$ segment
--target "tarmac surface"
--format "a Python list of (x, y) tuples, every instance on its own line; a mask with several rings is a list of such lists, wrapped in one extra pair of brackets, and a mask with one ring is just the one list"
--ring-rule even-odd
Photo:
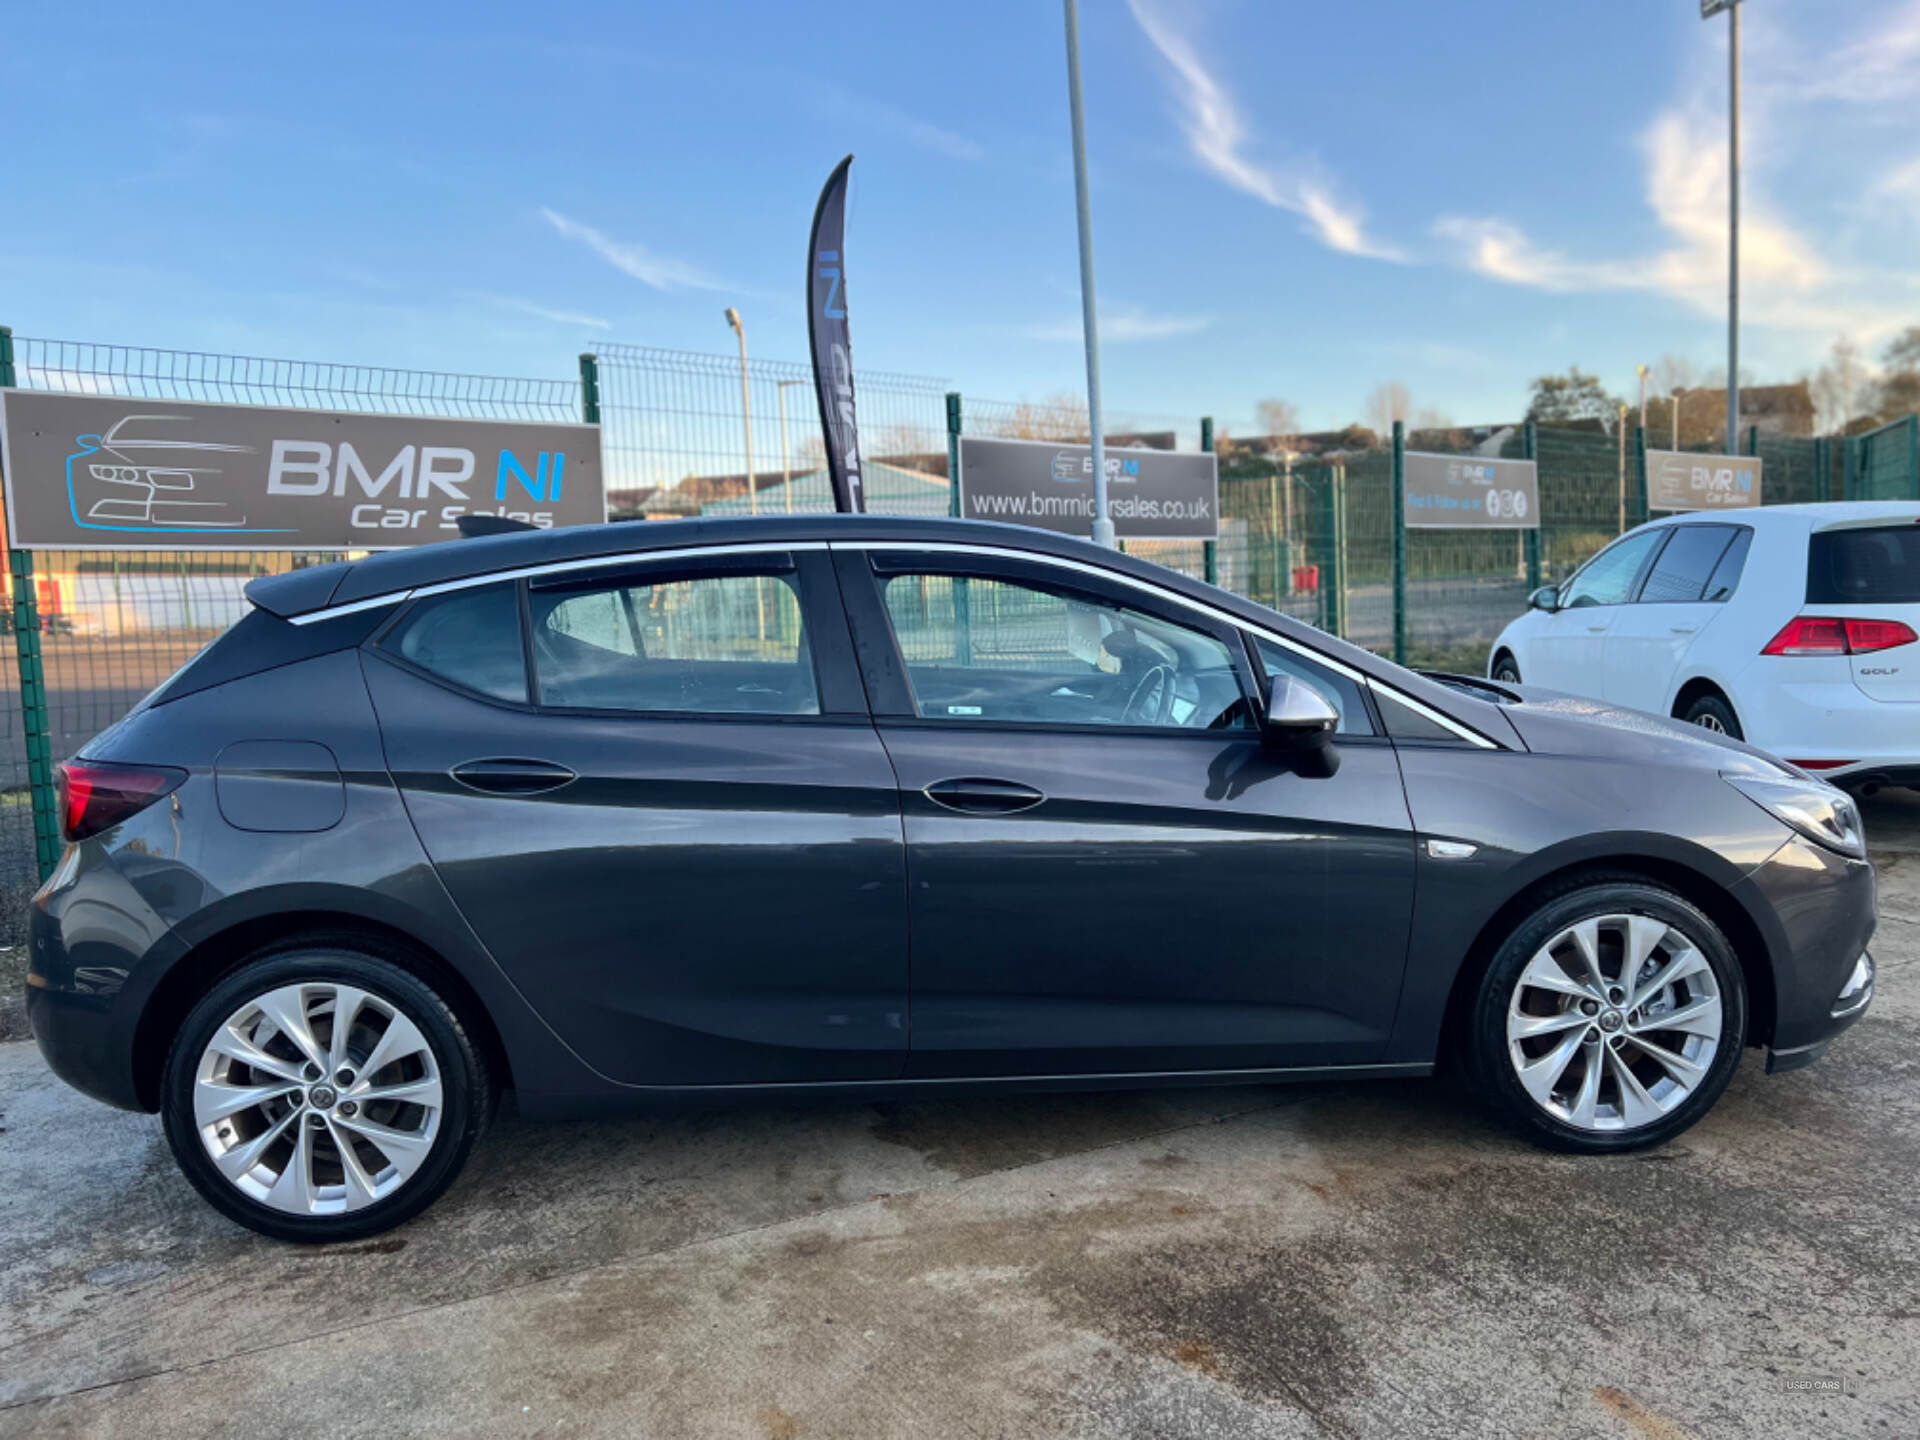
[(537, 1126), (504, 1116), (454, 1190), (420, 1220), (375, 1242), (315, 1251), (260, 1240), (217, 1217), (175, 1172), (155, 1118), (106, 1110), (54, 1082), (31, 1045), (0, 1045), (0, 1435), (490, 1435), (1108, 1437), (1527, 1435), (1594, 1436), (1915, 1435), (1920, 1420), (1920, 797), (1900, 794), (1867, 807), (1882, 885), (1873, 1010), (1813, 1068), (1768, 1078), (1753, 1051), (1713, 1114), (1662, 1150), (1602, 1161), (1547, 1154), (1513, 1138), (1453, 1084), (1436, 1081), (754, 1109)]

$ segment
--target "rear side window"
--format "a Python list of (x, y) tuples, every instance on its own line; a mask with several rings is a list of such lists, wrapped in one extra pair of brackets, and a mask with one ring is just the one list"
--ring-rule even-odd
[(629, 711), (809, 715), (821, 713), (799, 597), (790, 576), (783, 574), (727, 574), (637, 583), (634, 579), (530, 592), (535, 668), (542, 705)]
[(1752, 528), (1737, 527), (1733, 538), (1717, 564), (1705, 588), (1703, 599), (1710, 602), (1723, 602), (1731, 598), (1739, 585), (1753, 536)]
[(1682, 524), (1674, 527), (1670, 539), (1659, 555), (1642, 588), (1639, 598), (1642, 603), (1692, 602), (1702, 599), (1706, 584), (1731, 540), (1733, 527), (1708, 524)]
[(1909, 523), (1904, 525), (1817, 532), (1810, 538), (1807, 602), (1814, 604), (1920, 604), (1920, 524)]
[(516, 592), (511, 583), (455, 591), (419, 600), (380, 644), (386, 649), (447, 680), (498, 699), (526, 702), (527, 682)]

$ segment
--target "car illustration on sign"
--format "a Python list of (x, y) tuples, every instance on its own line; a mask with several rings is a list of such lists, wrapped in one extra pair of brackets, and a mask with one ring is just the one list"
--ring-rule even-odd
[(180, 430), (164, 428), (186, 424), (186, 417), (160, 414), (129, 414), (102, 433), (75, 436), (79, 450), (66, 461), (68, 493), (75, 523), (92, 528), (179, 530), (191, 531), (237, 529), (246, 526), (246, 516), (224, 500), (205, 498), (207, 483), (224, 473), (223, 456), (253, 454), (252, 447), (187, 438)]

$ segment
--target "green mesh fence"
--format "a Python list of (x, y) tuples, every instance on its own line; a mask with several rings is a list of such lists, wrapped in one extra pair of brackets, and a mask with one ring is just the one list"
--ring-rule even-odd
[(1847, 440), (1846, 498), (1854, 500), (1901, 500), (1920, 499), (1920, 417), (1911, 416)]
[[(335, 559), (336, 555), (274, 551), (241, 553), (99, 551), (34, 551), (31, 582), (44, 696), (44, 720), (24, 702), (14, 627), (0, 641), (0, 811), (0, 945), (18, 943), (28, 895), (48, 863), (44, 842), (36, 847), (32, 800), (34, 735), (43, 732), (47, 760), (66, 759), (243, 614), (245, 586), (253, 577)], [(19, 388), (189, 401), (265, 404), (380, 413), (574, 422), (581, 414), (577, 381), (466, 375), (14, 337), (10, 381)], [(9, 602), (18, 593), (9, 570)]]

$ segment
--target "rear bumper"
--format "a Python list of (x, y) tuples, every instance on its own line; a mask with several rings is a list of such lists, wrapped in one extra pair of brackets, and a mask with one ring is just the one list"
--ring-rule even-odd
[[(1920, 775), (1920, 705), (1874, 700), (1858, 688), (1845, 671), (1817, 681), (1804, 677), (1804, 669), (1847, 662), (1801, 657), (1761, 657), (1738, 678), (1735, 703), (1748, 742), (1784, 759), (1846, 762), (1835, 769), (1819, 769), (1820, 778), (1838, 780), (1879, 769), (1902, 768)], [(1794, 679), (1790, 666), (1803, 667), (1802, 678)]]

